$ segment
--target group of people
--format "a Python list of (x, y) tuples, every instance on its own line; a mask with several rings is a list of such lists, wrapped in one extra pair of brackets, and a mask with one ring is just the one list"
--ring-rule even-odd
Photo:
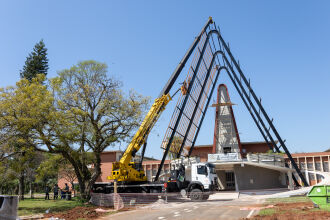
[[(59, 188), (58, 184), (55, 184), (53, 188), (54, 196), (54, 200), (58, 199), (59, 191), (61, 196), (60, 199), (64, 199), (71, 200), (71, 196), (72, 190), (71, 191), (67, 183), (65, 183), (65, 187), (63, 189)], [(45, 191), (45, 200), (49, 200), (49, 194), (51, 190), (51, 188), (47, 185), (46, 184)]]

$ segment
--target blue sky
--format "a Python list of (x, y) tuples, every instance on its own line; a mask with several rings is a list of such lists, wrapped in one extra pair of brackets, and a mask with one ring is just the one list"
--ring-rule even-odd
[[(49, 77), (56, 76), (58, 71), (71, 66), (81, 60), (92, 59), (107, 63), (109, 67), (109, 73), (123, 82), (125, 92), (132, 88), (143, 95), (156, 98), (178, 63), (210, 15), (220, 27), (224, 38), (230, 43), (232, 52), (240, 61), (241, 66), (246, 75), (251, 79), (251, 83), (257, 95), (262, 97), (264, 106), (270, 116), (274, 118), (274, 123), (282, 137), (287, 140), (287, 145), (291, 152), (301, 152), (322, 151), (330, 148), (330, 117), (329, 113), (330, 103), (329, 95), (330, 71), (330, 3), (325, 1), (210, 1), (57, 1), (0, 1), (0, 41), (1, 87), (12, 85), (17, 81), (26, 57), (31, 51), (35, 43), (43, 38), (48, 49), (49, 59)], [(223, 73), (218, 82), (228, 84), (232, 102), (239, 104), (233, 107), (242, 141), (255, 141), (263, 140), (227, 77)], [(170, 105), (149, 137), (148, 156), (161, 157), (160, 145), (172, 110)], [(214, 109), (210, 107), (197, 144), (211, 144), (214, 125)]]

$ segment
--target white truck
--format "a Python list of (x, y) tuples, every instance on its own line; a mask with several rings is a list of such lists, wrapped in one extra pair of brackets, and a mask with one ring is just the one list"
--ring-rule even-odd
[(182, 195), (186, 195), (192, 200), (207, 200), (210, 194), (214, 191), (216, 187), (217, 177), (214, 164), (208, 163), (199, 162), (197, 158), (193, 158), (189, 159), (178, 159), (171, 161), (171, 170), (169, 182), (165, 183), (165, 187), (167, 192), (181, 192)]

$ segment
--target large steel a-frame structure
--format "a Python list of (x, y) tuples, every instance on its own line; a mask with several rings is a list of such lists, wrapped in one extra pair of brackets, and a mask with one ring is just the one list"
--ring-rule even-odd
[[(155, 179), (157, 182), (163, 166), (169, 152), (175, 155), (176, 158), (181, 158), (184, 146), (190, 146), (190, 150), (187, 155), (190, 156), (195, 144), (215, 87), (221, 72), (227, 73), (257, 127), (270, 149), (278, 153), (284, 151), (290, 161), (292, 166), (296, 171), (305, 186), (309, 186), (286, 146), (284, 141), (279, 134), (273, 123), (273, 119), (270, 118), (257, 95), (252, 88), (250, 82), (241, 70), (239, 62), (235, 59), (230, 50), (229, 44), (226, 43), (212, 18), (210, 18), (189, 49), (172, 75), (165, 88), (170, 88), (175, 82), (189, 58), (194, 53), (187, 77), (184, 83), (184, 90), (179, 98), (161, 146), (165, 150), (158, 170)], [(298, 181), (294, 178), (296, 185), (299, 185)]]

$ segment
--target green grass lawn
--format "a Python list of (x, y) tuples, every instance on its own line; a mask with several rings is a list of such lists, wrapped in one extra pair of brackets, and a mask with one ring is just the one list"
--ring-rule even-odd
[[(308, 197), (304, 196), (298, 196), (300, 197), (295, 197), (277, 198), (271, 198), (266, 200), (265, 204), (272, 205), (279, 203), (289, 203), (306, 202), (311, 202), (311, 201)], [(263, 209), (259, 211), (258, 215), (263, 216), (272, 215), (279, 212), (274, 208), (270, 208), (266, 209)]]
[(272, 215), (276, 213), (276, 210), (272, 208), (267, 208), (269, 209), (263, 209), (259, 211), (258, 215), (263, 216)]
[(85, 205), (79, 201), (75, 198), (74, 197), (71, 201), (63, 200), (44, 200), (44, 198), (37, 198), (33, 199), (27, 198), (24, 200), (19, 202), (18, 215), (21, 216), (44, 213), (49, 209), (49, 212), (54, 212), (65, 211), (73, 208), (79, 206), (87, 206), (89, 205)]

